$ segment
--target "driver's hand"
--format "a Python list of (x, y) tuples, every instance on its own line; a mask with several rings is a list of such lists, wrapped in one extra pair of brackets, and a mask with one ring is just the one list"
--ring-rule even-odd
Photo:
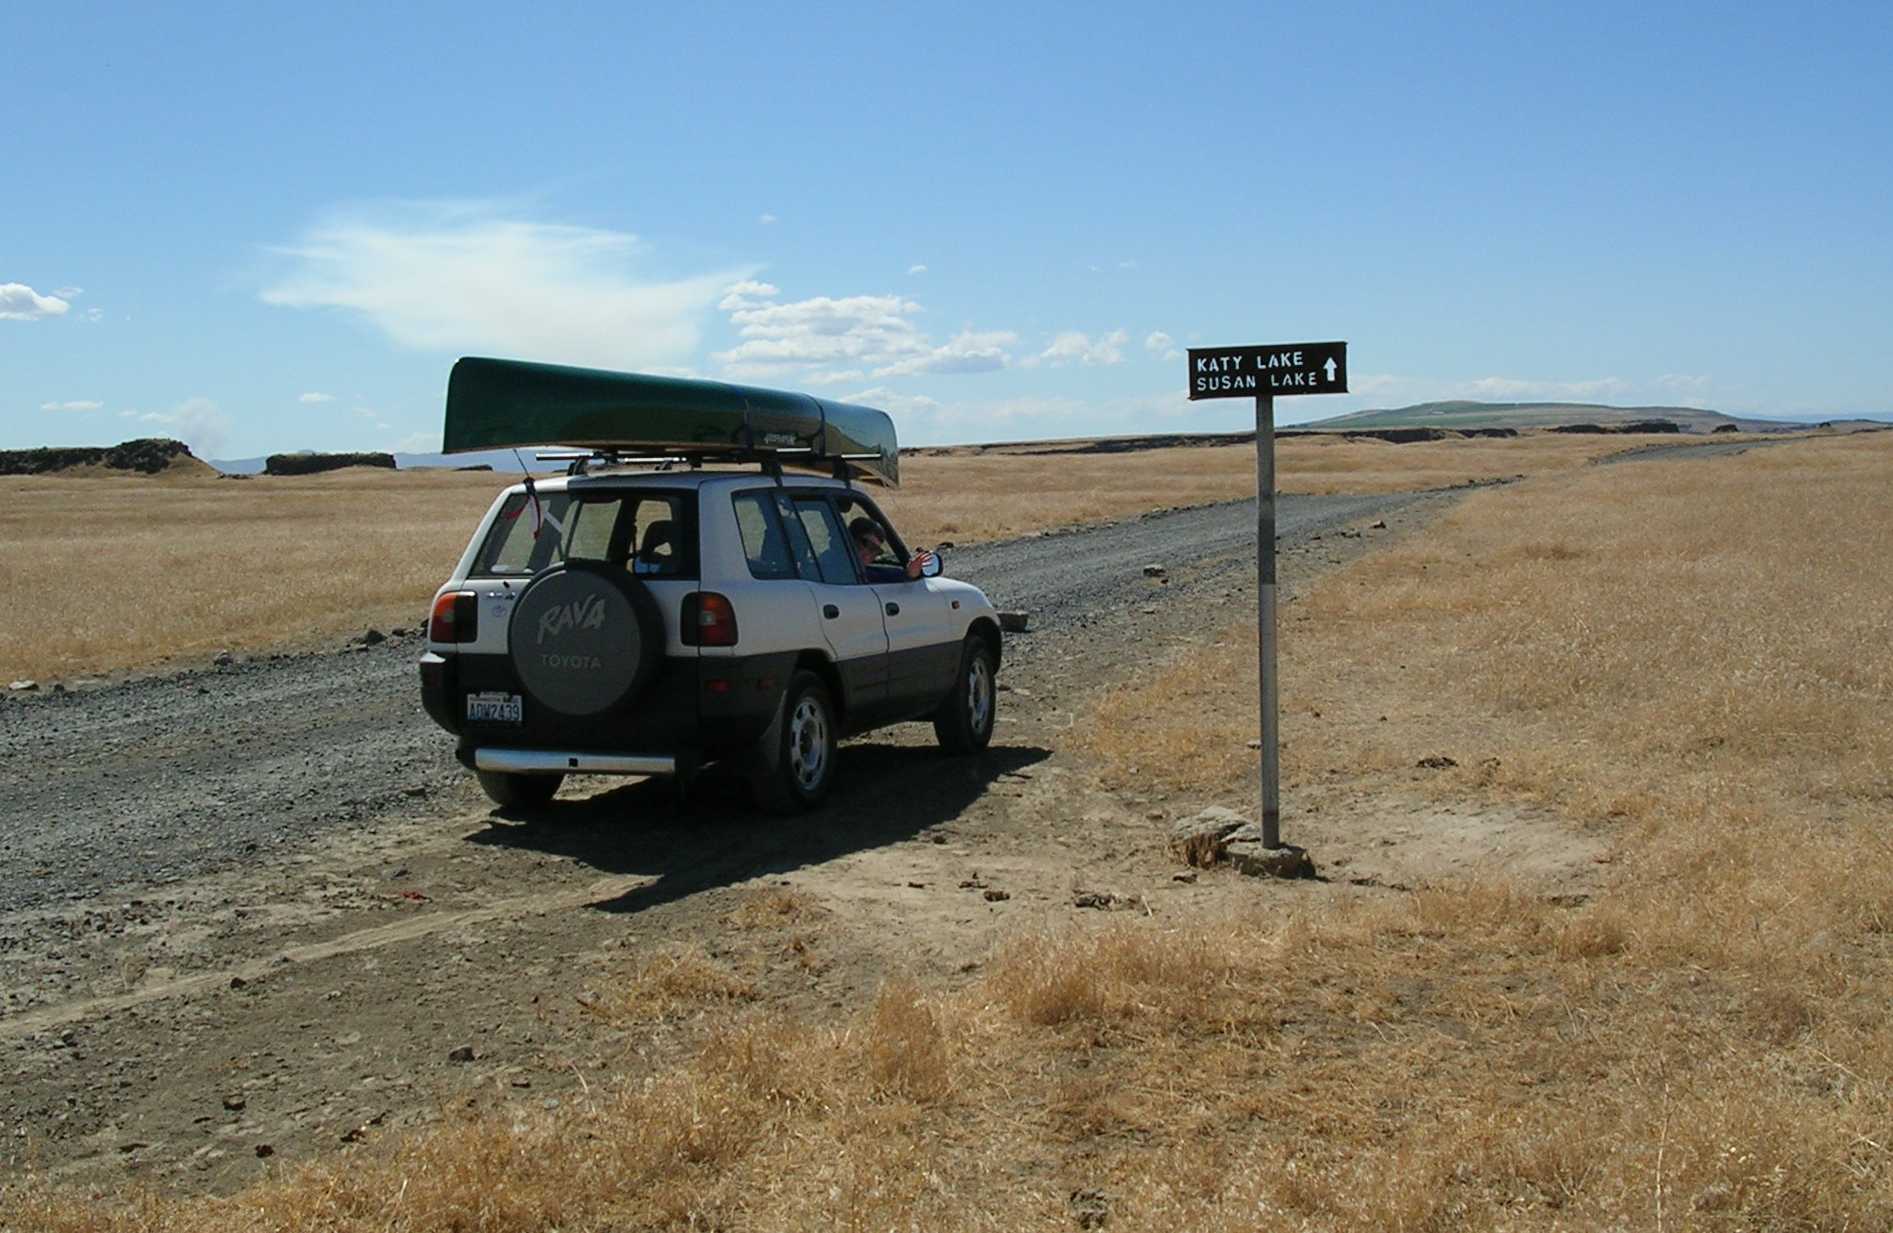
[(925, 564), (932, 559), (934, 554), (930, 550), (920, 549), (909, 560), (906, 567), (906, 574), (909, 579), (919, 579), (922, 575)]

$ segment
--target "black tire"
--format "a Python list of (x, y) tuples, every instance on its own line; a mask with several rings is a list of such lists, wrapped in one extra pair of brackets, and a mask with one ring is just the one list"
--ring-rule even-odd
[(984, 750), (990, 742), (996, 719), (997, 701), (996, 672), (992, 650), (983, 638), (975, 634), (968, 636), (963, 646), (960, 665), (953, 690), (934, 716), (934, 726), (940, 746), (949, 754), (971, 754)]
[(760, 738), (751, 760), (750, 777), (757, 804), (769, 812), (789, 815), (818, 807), (828, 794), (839, 742), (833, 702), (827, 687), (820, 677), (808, 671), (797, 671), (792, 678), (774, 720)]
[(482, 791), (500, 808), (527, 809), (542, 807), (549, 803), (562, 783), (564, 776), (559, 774), (523, 774), (493, 771), (476, 771)]

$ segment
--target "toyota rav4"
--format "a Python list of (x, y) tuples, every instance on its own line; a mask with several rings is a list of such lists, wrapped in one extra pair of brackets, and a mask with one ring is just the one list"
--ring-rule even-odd
[(931, 720), (942, 747), (957, 754), (984, 749), (993, 733), (1002, 645), (993, 607), (976, 587), (940, 576), (938, 558), (926, 553), (920, 577), (909, 577), (910, 554), (890, 522), (860, 487), (846, 479), (795, 475), (769, 464), (764, 470), (616, 469), (518, 484), (499, 495), (433, 603), (420, 675), (427, 713), (458, 740), (458, 758), (501, 806), (527, 807), (547, 802), (568, 773), (690, 776), (707, 761), (734, 760), (746, 770), (761, 805), (779, 813), (814, 807), (830, 790), (840, 738), (902, 721)]

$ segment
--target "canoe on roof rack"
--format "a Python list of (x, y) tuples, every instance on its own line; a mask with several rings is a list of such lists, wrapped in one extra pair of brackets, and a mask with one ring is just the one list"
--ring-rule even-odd
[(637, 455), (702, 460), (763, 462), (841, 471), (860, 479), (898, 485), (898, 445), (892, 419), (880, 410), (795, 393), (715, 382), (468, 356), (454, 363), (446, 398), (443, 453), (531, 446), (566, 446), (608, 456)]

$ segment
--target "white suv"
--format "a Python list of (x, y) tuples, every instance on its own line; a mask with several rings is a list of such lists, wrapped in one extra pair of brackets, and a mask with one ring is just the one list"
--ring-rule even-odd
[(530, 807), (548, 801), (567, 773), (689, 776), (711, 759), (742, 759), (763, 807), (782, 812), (815, 807), (829, 791), (839, 738), (897, 722), (932, 719), (941, 746), (956, 754), (984, 749), (993, 731), (1002, 640), (992, 605), (977, 587), (938, 576), (937, 556), (922, 577), (909, 577), (909, 553), (875, 504), (850, 481), (769, 471), (615, 471), (516, 485), (496, 499), (434, 603), (420, 673), (426, 711), (459, 739), (458, 756), (501, 806)]

